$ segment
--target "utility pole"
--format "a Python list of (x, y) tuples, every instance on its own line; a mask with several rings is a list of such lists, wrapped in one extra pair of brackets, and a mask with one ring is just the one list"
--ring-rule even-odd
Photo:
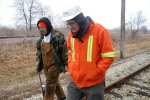
[(121, 29), (120, 42), (120, 58), (124, 58), (125, 54), (124, 55), (125, 51), (125, 0), (121, 0)]

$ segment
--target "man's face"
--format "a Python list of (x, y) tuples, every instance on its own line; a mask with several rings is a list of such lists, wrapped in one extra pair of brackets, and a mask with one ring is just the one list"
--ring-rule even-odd
[(45, 27), (39, 27), (40, 32), (42, 35), (46, 35), (47, 33), (47, 28)]
[(80, 29), (79, 24), (78, 26), (78, 22), (77, 24), (74, 20), (68, 20), (66, 24), (68, 25), (71, 31), (75, 33), (76, 32)]

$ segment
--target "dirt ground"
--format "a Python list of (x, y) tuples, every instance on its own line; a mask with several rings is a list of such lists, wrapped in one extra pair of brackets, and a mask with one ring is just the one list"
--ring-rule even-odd
[[(21, 43), (8, 44), (2, 44), (0, 43), (0, 84), (0, 100), (13, 100), (15, 97), (15, 100), (20, 99), (24, 97), (27, 97), (34, 93), (40, 92), (39, 88), (39, 82), (37, 74), (35, 69), (36, 61), (36, 49), (35, 42), (32, 42), (32, 44), (29, 42), (19, 42)], [(145, 39), (144, 38), (139, 41), (139, 40), (134, 41), (134, 43), (127, 43), (125, 47), (125, 56), (127, 57), (140, 53), (147, 51), (150, 51), (150, 36)], [(114, 43), (115, 53), (116, 51), (117, 55), (116, 59), (119, 60), (119, 43)], [(65, 74), (60, 77), (66, 78), (64, 76), (68, 74)], [(42, 73), (43, 80), (44, 82), (44, 76)]]

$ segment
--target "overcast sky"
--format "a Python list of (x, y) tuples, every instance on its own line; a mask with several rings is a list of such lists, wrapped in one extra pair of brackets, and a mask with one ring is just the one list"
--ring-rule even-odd
[[(84, 14), (89, 16), (96, 22), (100, 23), (105, 27), (111, 29), (113, 28), (120, 27), (121, 4), (121, 0), (39, 0), (40, 3), (45, 6), (49, 6), (55, 14), (62, 14), (63, 9), (69, 4), (75, 3), (79, 5), (81, 8)], [(126, 0), (126, 19), (129, 19), (129, 17), (134, 15), (136, 12), (141, 11), (142, 11), (144, 15), (148, 20), (147, 25), (150, 29), (150, 15), (149, 11), (150, 7), (150, 0)], [(11, 7), (13, 3), (14, 0), (0, 0), (0, 23), (1, 25), (10, 26), (10, 27), (13, 26), (15, 21), (13, 15), (14, 15), (14, 11), (12, 7)]]

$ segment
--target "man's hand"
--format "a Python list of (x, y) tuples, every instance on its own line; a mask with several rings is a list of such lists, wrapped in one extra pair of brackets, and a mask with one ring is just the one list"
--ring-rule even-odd
[(65, 68), (65, 72), (68, 72), (68, 67), (66, 66)]
[(36, 67), (37, 72), (41, 72), (42, 70), (43, 69), (37, 68)]
[(37, 62), (36, 67), (37, 72), (41, 72), (43, 68), (42, 66), (41, 68)]

